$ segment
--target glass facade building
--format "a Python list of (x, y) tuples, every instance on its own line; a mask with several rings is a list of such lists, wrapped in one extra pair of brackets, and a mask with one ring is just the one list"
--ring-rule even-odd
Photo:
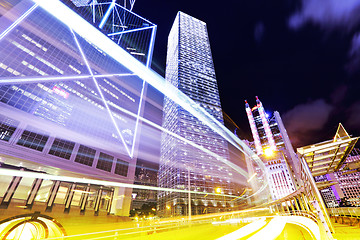
[[(33, 1), (9, 1), (0, 4), (0, 156), (2, 169), (20, 169), (58, 175), (84, 177), (118, 182), (133, 183), (137, 154), (138, 125), (145, 93), (145, 82), (90, 40), (92, 34), (82, 35)], [(26, 200), (32, 187), (38, 184), (39, 190), (34, 192), (34, 201), (48, 202), (47, 210), (51, 211), (53, 205), (68, 199), (67, 211), (73, 206), (79, 207), (83, 214), (89, 208), (97, 214), (102, 210), (106, 213), (128, 216), (131, 199), (131, 188), (119, 188), (50, 181), (39, 182), (34, 178), (25, 179), (19, 178), (18, 185), (12, 185), (16, 177), (1, 177), (1, 185), (6, 191), (7, 185), (11, 192), (2, 191), (0, 207), (6, 208), (13, 202)], [(128, 36), (119, 39), (121, 34), (114, 32), (122, 29), (115, 29), (111, 32), (106, 28), (116, 23), (112, 22), (104, 25), (103, 34), (114, 42), (114, 49), (122, 47), (145, 64), (150, 57), (149, 47), (141, 49), (147, 54), (137, 54), (140, 50), (134, 48), (135, 42)], [(50, 1), (46, 4), (57, 4), (67, 11), (85, 12), (87, 5), (78, 6), (70, 1), (66, 1), (67, 7), (59, 1)], [(127, 21), (122, 23), (133, 26), (125, 29), (135, 31), (135, 15), (119, 6), (115, 6), (127, 14)], [(141, 18), (138, 22), (139, 26), (155, 27), (149, 22)], [(149, 37), (137, 39), (141, 46), (149, 45)], [(91, 23), (97, 26), (101, 19)], [(64, 18), (70, 19), (71, 15), (64, 14)], [(78, 192), (92, 192), (86, 195)]]
[[(180, 141), (169, 134), (163, 134), (161, 141), (161, 154), (159, 174), (159, 187), (182, 189), (210, 193), (206, 196), (193, 194), (189, 196), (185, 193), (178, 193), (160, 192), (158, 196), (158, 210), (163, 216), (176, 215), (187, 215), (191, 210), (193, 214), (215, 212), (224, 209), (233, 207), (233, 202), (230, 203), (227, 196), (218, 196), (210, 194), (228, 195), (238, 194), (236, 185), (232, 180), (232, 170), (224, 162), (229, 161), (229, 154), (227, 142), (204, 123), (179, 106), (169, 98), (165, 98), (163, 113), (163, 128), (182, 137), (186, 141)], [(170, 32), (168, 39), (167, 61), (166, 68), (166, 80), (176, 87), (216, 119), (223, 124), (223, 119), (217, 83), (207, 30), (206, 23), (188, 15), (182, 12), (178, 12)]]

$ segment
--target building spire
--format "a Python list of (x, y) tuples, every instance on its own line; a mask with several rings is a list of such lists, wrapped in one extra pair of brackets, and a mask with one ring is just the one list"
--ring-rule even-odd
[(265, 111), (261, 102), (258, 97), (259, 96), (256, 96), (257, 108), (263, 125), (268, 142), (271, 149), (276, 150), (276, 146), (273, 135), (270, 128), (268, 120), (266, 117)]
[(248, 118), (249, 122), (253, 137), (257, 154), (259, 155), (263, 154), (263, 150), (262, 149), (259, 135), (256, 127), (254, 118), (252, 112), (252, 111), (248, 103), (247, 104), (247, 100), (245, 100), (245, 105), (246, 111)]

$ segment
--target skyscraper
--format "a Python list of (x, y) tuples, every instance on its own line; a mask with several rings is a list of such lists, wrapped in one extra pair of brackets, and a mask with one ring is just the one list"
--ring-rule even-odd
[(256, 106), (250, 108), (249, 104), (245, 100), (245, 107), (249, 121), (250, 126), (254, 140), (254, 148), (265, 164), (267, 171), (266, 177), (270, 187), (271, 195), (274, 200), (284, 197), (295, 191), (295, 182), (293, 177), (295, 168), (292, 163), (297, 164), (295, 154), (285, 128), (283, 124), (279, 113), (275, 111), (273, 117), (269, 119), (259, 98), (256, 95)]
[[(234, 187), (230, 180), (232, 173), (229, 167), (222, 163), (218, 158), (228, 160), (229, 156), (227, 142), (203, 123), (173, 102), (170, 98), (165, 98), (164, 104), (163, 127), (169, 131), (177, 134), (180, 138), (176, 138), (169, 134), (162, 134), (162, 142), (159, 175), (159, 187), (185, 189), (194, 191), (224, 194), (234, 194)], [(183, 92), (218, 120), (223, 123), (222, 111), (207, 30), (206, 23), (188, 15), (182, 12), (178, 12), (170, 32), (168, 39), (166, 74), (166, 80)], [(158, 210), (161, 215), (186, 215), (190, 210), (194, 214), (214, 212), (231, 206), (225, 197), (210, 195), (192, 195), (189, 208), (189, 196), (185, 193), (178, 193), (160, 192), (158, 196)]]
[[(136, 76), (121, 63), (110, 55), (99, 42), (112, 46), (111, 52), (120, 51), (118, 55), (133, 58), (120, 47), (119, 41), (113, 41), (97, 29), (69, 8), (79, 10), (69, 1), (65, 1), (68, 7), (59, 1), (46, 1), (41, 4), (28, 0), (10, 1), (0, 6), (0, 150), (1, 169), (21, 169), (25, 172), (33, 172), (75, 177), (99, 179), (118, 182), (133, 183), (137, 152), (136, 140), (138, 136), (138, 116), (141, 112), (142, 95), (144, 87), (142, 79)], [(47, 202), (46, 211), (51, 212), (53, 207), (58, 207), (66, 201), (65, 212), (69, 213), (71, 206), (80, 207), (81, 214), (93, 211), (95, 215), (110, 213), (127, 216), (129, 213), (131, 188), (103, 186), (85, 183), (73, 183), (64, 181), (36, 179), (32, 177), (22, 181), (22, 177), (3, 176), (0, 180), (2, 188), (0, 192), (0, 208), (7, 208), (17, 201), (23, 202), (29, 198), (25, 206), (30, 208), (39, 202)], [(132, 13), (126, 12), (128, 16), (133, 15), (132, 22), (137, 21), (142, 25), (154, 25)], [(126, 41), (123, 47), (132, 47), (138, 43)], [(96, 43), (95, 38), (103, 40)], [(12, 191), (5, 191), (7, 186)], [(115, 4), (112, 8), (120, 8)], [(54, 7), (56, 12), (51, 12)], [(151, 55), (151, 50), (146, 52)], [(143, 56), (143, 62), (147, 61)], [(53, 15), (59, 14), (58, 18)]]

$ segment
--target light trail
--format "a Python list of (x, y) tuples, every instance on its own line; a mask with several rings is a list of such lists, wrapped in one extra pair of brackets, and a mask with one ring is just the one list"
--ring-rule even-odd
[(64, 176), (60, 176), (41, 173), (15, 170), (4, 169), (0, 169), (0, 176), (15, 176), (32, 178), (36, 178), (57, 181), (63, 181), (68, 182), (81, 183), (99, 185), (117, 187), (133, 188), (138, 189), (143, 189), (160, 191), (173, 192), (188, 193), (204, 195), (209, 194), (207, 195), (222, 196), (231, 197), (233, 198), (238, 196), (232, 195), (222, 194), (210, 193), (206, 192), (192, 191), (178, 189), (166, 188), (157, 187), (153, 186), (137, 185), (138, 184), (125, 183), (109, 181), (92, 179), (81, 178)]
[(4, 31), (0, 34), (0, 40), (1, 40), (9, 33), (21, 22), (31, 13), (39, 6), (36, 4), (33, 5), (33, 6), (26, 11), (23, 15), (18, 18)]
[(79, 43), (75, 34), (71, 28), (70, 29), (70, 30), (76, 43), (79, 50), (87, 68), (92, 77), (93, 81), (94, 82), (97, 89), (107, 110), (109, 116), (112, 121), (115, 128), (117, 132), (120, 137), (123, 144), (130, 158), (132, 158), (131, 152), (130, 151), (122, 135), (118, 126), (117, 125), (113, 115), (105, 98), (95, 77), (94, 76), (86, 57)]
[(243, 153), (249, 156), (252, 160), (256, 162), (263, 171), (265, 170), (265, 166), (257, 155), (253, 153), (247, 145), (239, 139), (221, 123), (218, 121), (204, 109), (170, 83), (168, 82), (158, 74), (148, 68), (143, 64), (133, 57), (109, 38), (101, 33), (94, 27), (59, 1), (51, 0), (32, 0), (62, 22), (67, 25), (85, 39), (101, 49), (114, 59), (123, 65), (138, 76), (178, 104), (195, 117), (210, 127), (213, 131), (217, 133)]
[(107, 77), (120, 77), (133, 76), (136, 74), (130, 73), (121, 73), (117, 74), (104, 74), (84, 75), (80, 75), (60, 76), (51, 76), (31, 77), (22, 77), (4, 78), (0, 78), (0, 85), (15, 84), (36, 83), (46, 82), (67, 81), (85, 79), (90, 79), (93, 77), (99, 78), (102, 77), (106, 78)]
[[(220, 238), (216, 239), (217, 240), (237, 240), (241, 238), (245, 237), (256, 231), (257, 231), (266, 225), (266, 219), (264, 218), (260, 218), (260, 219), (253, 222), (235, 231)], [(266, 239), (268, 238), (263, 238)]]
[[(233, 232), (222, 237), (216, 240), (235, 240), (243, 238), (253, 233), (253, 235), (246, 239), (253, 240), (261, 240), (265, 239), (268, 240), (272, 240), (277, 239), (286, 227), (286, 224), (293, 224), (297, 226), (302, 230), (308, 232), (312, 239), (319, 240), (321, 239), (320, 229), (316, 222), (306, 217), (300, 216), (265, 216), (259, 219), (254, 218), (254, 222), (253, 222)], [(245, 220), (248, 218), (241, 218), (237, 220)], [(295, 239), (299, 239), (296, 236)]]
[(284, 228), (286, 223), (286, 219), (284, 219), (281, 217), (275, 217), (262, 229), (258, 232), (249, 238), (247, 239), (250, 240), (264, 240), (262, 239), (270, 240), (274, 240), (280, 235)]

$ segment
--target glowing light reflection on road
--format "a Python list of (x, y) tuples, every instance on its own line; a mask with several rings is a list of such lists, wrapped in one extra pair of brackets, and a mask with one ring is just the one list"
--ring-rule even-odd
[[(281, 216), (271, 217), (269, 215), (270, 220), (265, 221), (265, 217), (261, 218), (253, 218), (253, 222), (233, 232), (222, 237), (216, 240), (234, 240), (242, 238), (252, 234), (254, 234), (248, 238), (250, 240), (277, 239), (281, 234), (286, 227), (286, 224), (293, 224), (299, 227), (302, 231), (306, 231), (310, 235), (312, 239), (320, 240), (321, 238), (320, 230), (317, 224), (312, 220), (306, 217), (300, 216)], [(243, 222), (250, 218), (241, 218), (236, 220), (240, 221), (238, 222)], [(212, 224), (218, 224), (221, 222), (215, 222)], [(233, 223), (236, 219), (232, 219)], [(224, 223), (227, 221), (222, 221)], [(295, 236), (296, 240), (298, 238)], [(229, 220), (227, 222), (230, 223)]]

